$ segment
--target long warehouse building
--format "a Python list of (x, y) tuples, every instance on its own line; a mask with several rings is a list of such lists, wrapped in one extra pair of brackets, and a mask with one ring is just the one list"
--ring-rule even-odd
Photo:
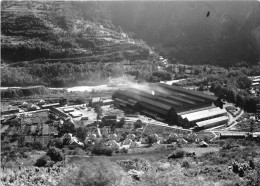
[[(217, 97), (204, 94), (185, 89), (181, 87), (167, 85), (165, 84), (153, 84), (149, 86), (144, 88), (131, 88), (123, 90), (118, 90), (114, 93), (112, 97), (115, 103), (115, 106), (121, 109), (130, 109), (156, 119), (162, 119), (173, 125), (179, 124), (185, 127), (190, 127), (195, 126), (197, 122), (214, 118), (225, 115), (226, 111), (215, 106), (220, 104), (219, 100)], [(198, 113), (191, 114), (194, 112), (200, 112), (204, 115), (199, 115), (195, 117)], [(211, 113), (214, 115), (208, 117), (204, 117), (209, 113)], [(193, 119), (189, 118), (193, 117)]]

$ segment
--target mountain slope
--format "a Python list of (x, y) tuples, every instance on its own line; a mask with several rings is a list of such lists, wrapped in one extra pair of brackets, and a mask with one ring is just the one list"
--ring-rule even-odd
[(260, 25), (260, 3), (256, 1), (210, 1), (206, 2), (182, 1), (150, 2), (145, 1), (143, 2), (116, 2), (110, 4), (112, 23), (119, 25), (124, 29), (134, 32), (136, 38), (142, 38), (150, 44), (157, 47), (163, 54), (172, 57), (189, 64), (208, 63), (220, 65), (231, 65), (238, 61), (246, 61), (252, 63), (259, 61), (260, 53), (259, 27)]
[(147, 60), (148, 63), (153, 61), (157, 56), (144, 41), (133, 39), (123, 32), (120, 27), (116, 27), (105, 17), (99, 12), (90, 12), (102, 8), (93, 2), (94, 9), (89, 8), (87, 13), (80, 9), (81, 5), (76, 2), (56, 2), (46, 1), (40, 2), (36, 1), (6, 1), (2, 3), (1, 19), (2, 18), (1, 42), (2, 63), (6, 66), (1, 69), (1, 80), (2, 86), (20, 86), (31, 85), (66, 86), (82, 84), (97, 83), (106, 81), (109, 76), (118, 76), (124, 74), (124, 68), (121, 64), (138, 60)]

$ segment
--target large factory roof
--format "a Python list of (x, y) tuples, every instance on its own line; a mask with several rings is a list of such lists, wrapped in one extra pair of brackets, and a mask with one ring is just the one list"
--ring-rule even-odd
[(182, 112), (178, 112), (178, 115), (182, 115), (196, 112), (209, 109), (216, 108), (216, 106), (212, 105), (210, 106), (201, 108), (193, 109), (192, 108), (189, 110), (184, 111)]
[(228, 116), (222, 116), (220, 117), (219, 117), (203, 121), (199, 122), (198, 122), (195, 124), (199, 127), (204, 127), (208, 125), (212, 125), (220, 122), (228, 121)]
[(227, 113), (225, 109), (221, 109), (217, 107), (217, 108), (208, 109), (200, 111), (195, 112), (182, 115), (181, 116), (184, 120), (185, 118), (188, 119), (191, 123), (191, 121), (195, 121), (205, 118), (207, 118), (219, 115), (225, 114)]
[[(195, 104), (195, 102), (194, 102), (180, 98), (165, 94), (160, 92), (156, 92), (151, 90), (144, 90), (132, 89), (133, 88), (127, 90), (133, 93), (156, 101), (163, 102), (165, 104), (166, 104), (175, 108), (176, 107), (181, 107), (185, 105), (186, 104)], [(153, 91), (154, 95), (152, 93)]]
[(164, 98), (174, 100), (182, 103), (189, 104), (195, 104), (195, 102), (184, 98), (178, 95), (171, 95), (157, 91), (156, 90), (156, 95), (157, 95)]
[(190, 95), (193, 95), (199, 98), (201, 98), (212, 101), (216, 101), (217, 99), (217, 97), (208, 95), (203, 93), (199, 93), (194, 91), (188, 90), (178, 86), (173, 86), (165, 84), (159, 84), (160, 87), (163, 87), (171, 90), (177, 92), (179, 92)]
[[(146, 109), (152, 109), (164, 114), (168, 112), (172, 107), (159, 101), (155, 99), (155, 100), (145, 97), (142, 95), (138, 94), (138, 92), (134, 92), (134, 90), (119, 90), (117, 91), (116, 91), (115, 95), (120, 94), (121, 96), (125, 96), (127, 98), (119, 98), (126, 101), (131, 99), (132, 101), (130, 101), (128, 102), (133, 102), (133, 99), (134, 100), (139, 101), (140, 104), (149, 108)], [(152, 107), (148, 106), (150, 105), (154, 107)], [(114, 98), (117, 99), (117, 98), (118, 97)]]

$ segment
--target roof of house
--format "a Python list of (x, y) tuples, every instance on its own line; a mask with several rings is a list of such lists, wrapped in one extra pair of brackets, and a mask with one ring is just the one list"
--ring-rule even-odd
[(69, 113), (73, 116), (71, 117), (79, 117), (83, 115), (78, 111), (73, 111), (75, 112), (71, 112)]
[(103, 100), (103, 103), (109, 103), (114, 101), (115, 100), (108, 99), (107, 100)]
[(56, 114), (57, 114), (61, 117), (67, 118), (70, 116), (60, 110), (56, 108), (52, 107), (50, 107), (50, 110)]
[(9, 127), (9, 125), (5, 125), (1, 128), (0, 133), (6, 132), (4, 131), (7, 130)]
[(228, 121), (228, 116), (222, 116), (220, 117), (219, 117), (203, 121), (199, 122), (198, 122), (195, 124), (199, 127), (203, 127), (209, 125), (210, 125), (221, 122)]
[(32, 125), (31, 128), (31, 133), (35, 133), (37, 128), (37, 125)]
[(228, 112), (224, 109), (221, 109), (217, 107), (216, 108), (212, 108), (204, 110), (199, 111), (186, 114), (180, 116), (184, 119), (188, 119), (188, 121), (193, 121), (200, 120), (200, 119), (212, 117), (218, 115), (225, 114)]
[(97, 102), (101, 101), (100, 100), (100, 97), (95, 97), (93, 98), (92, 99), (92, 103)]
[(221, 132), (220, 135), (223, 136), (245, 136), (246, 134), (246, 132)]
[(70, 108), (66, 108), (62, 109), (64, 110), (64, 112), (74, 111), (74, 108), (72, 107), (68, 107)]
[(49, 125), (45, 124), (43, 125), (42, 134), (44, 135), (48, 135), (49, 133)]

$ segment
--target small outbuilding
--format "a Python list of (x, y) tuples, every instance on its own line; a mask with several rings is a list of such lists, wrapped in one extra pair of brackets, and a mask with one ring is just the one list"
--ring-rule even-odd
[(204, 148), (209, 146), (205, 141), (201, 141), (200, 143), (199, 141), (198, 147), (204, 147)]

